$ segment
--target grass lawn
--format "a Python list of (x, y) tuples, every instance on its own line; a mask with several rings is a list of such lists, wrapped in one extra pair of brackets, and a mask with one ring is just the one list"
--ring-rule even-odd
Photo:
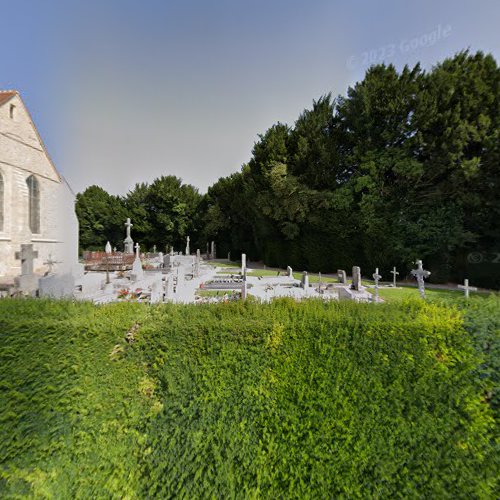
[[(419, 299), (420, 295), (417, 287), (398, 287), (396, 288), (383, 288), (379, 289), (379, 296), (388, 302), (401, 301), (408, 299)], [(426, 296), (429, 300), (436, 299), (440, 299), (461, 302), (465, 301), (464, 294), (462, 290), (447, 290), (426, 288)], [(471, 292), (471, 297), (481, 299), (487, 298), (490, 294), (488, 293), (483, 293)], [(371, 293), (373, 293), (373, 289), (371, 288), (367, 290)]]

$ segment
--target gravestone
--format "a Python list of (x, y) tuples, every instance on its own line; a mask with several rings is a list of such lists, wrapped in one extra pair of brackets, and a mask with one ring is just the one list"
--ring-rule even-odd
[(241, 290), (241, 298), (244, 302), (247, 298), (247, 295), (248, 291), (247, 284), (246, 275), (244, 280), (243, 278), (243, 280)]
[(301, 287), (305, 290), (307, 290), (309, 287), (309, 279), (308, 272), (306, 271), (304, 271), (302, 275), (301, 283)]
[(339, 269), (337, 272), (338, 278), (338, 282), (342, 284), (346, 284), (347, 282), (347, 278), (346, 271), (344, 270)]
[(75, 278), (70, 274), (62, 274), (64, 275), (50, 274), (39, 279), (39, 297), (47, 297), (59, 299), (64, 298), (73, 298), (75, 286)]
[(379, 268), (376, 268), (374, 275), (373, 273), (373, 278), (375, 282), (374, 293), (374, 302), (378, 302), (379, 300), (379, 281), (382, 277), (379, 273)]
[(112, 253), (112, 249), (111, 245), (109, 241), (108, 240), (105, 246), (105, 252), (106, 254), (110, 254)]
[(421, 260), (416, 260), (417, 269), (411, 271), (411, 274), (416, 277), (418, 285), (419, 292), (422, 299), (425, 299), (425, 284), (424, 279), (430, 276), (431, 272), (423, 269), (423, 264)]
[(396, 287), (397, 274), (398, 276), (399, 274), (399, 272), (397, 272), (396, 267), (393, 267), (393, 269), (394, 270), (390, 271), (393, 275), (393, 286)]
[(166, 277), (165, 284), (165, 299), (170, 299), (173, 297), (174, 291), (174, 276), (171, 274)]
[(179, 289), (184, 287), (185, 285), (185, 269), (182, 265), (178, 267), (177, 268), (177, 279), (176, 294), (179, 290)]
[(293, 269), (289, 266), (287, 266), (287, 276), (288, 278), (292, 278), (293, 280)]
[(130, 278), (131, 276), (131, 281), (135, 282), (140, 281), (145, 278), (144, 277), (144, 273), (141, 260), (139, 254), (140, 245), (137, 242), (135, 246), (136, 252), (136, 256), (133, 264), (131, 273)]
[(464, 279), (464, 285), (458, 285), (458, 288), (464, 290), (466, 300), (467, 299), (469, 298), (469, 291), (477, 291), (477, 287), (473, 287), (469, 286), (469, 281), (468, 279)]
[(34, 259), (38, 257), (38, 252), (33, 250), (33, 244), (21, 244), (21, 251), (15, 253), (15, 258), (21, 261), (21, 275), (15, 278), (15, 285), (18, 292), (25, 294), (32, 295), (38, 288), (38, 277), (33, 273)]
[(187, 236), (186, 245), (185, 255), (190, 255), (190, 238), (191, 237)]
[(241, 256), (241, 274), (244, 275), (246, 271), (246, 254), (243, 253)]
[(126, 237), (124, 241), (124, 253), (129, 254), (133, 254), (134, 252), (134, 243), (131, 237), (131, 227), (134, 225), (131, 222), (130, 218), (127, 218), (125, 225), (126, 227)]
[(162, 280), (160, 279), (156, 279), (151, 285), (151, 290), (150, 303), (153, 304), (159, 303), (163, 302), (163, 297)]
[(163, 258), (163, 266), (165, 269), (169, 269), (171, 265), (171, 255), (169, 254), (165, 254)]
[(212, 241), (211, 244), (211, 259), (215, 259), (216, 257), (216, 246), (214, 241)]
[(201, 254), (200, 249), (197, 249), (196, 253), (195, 266), (195, 276), (199, 278), (200, 272)]
[(353, 266), (352, 271), (352, 282), (350, 288), (353, 290), (359, 291), (361, 288), (361, 274), (360, 267), (358, 266)]

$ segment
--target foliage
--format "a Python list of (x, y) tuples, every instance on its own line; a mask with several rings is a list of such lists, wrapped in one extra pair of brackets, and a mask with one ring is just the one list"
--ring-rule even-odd
[(202, 198), (197, 189), (190, 185), (182, 184), (181, 180), (173, 176), (162, 176), (149, 185), (145, 183), (138, 184), (124, 197), (113, 196), (97, 186), (91, 186), (82, 193), (77, 195), (76, 210), (80, 225), (80, 245), (82, 249), (102, 249), (108, 240), (120, 250), (123, 246), (125, 231), (124, 223), (127, 217), (131, 218), (133, 225), (133, 239), (141, 244), (143, 250), (151, 250), (155, 244), (159, 250), (164, 250), (167, 244), (184, 249), (187, 235), (191, 236), (192, 248), (199, 243), (197, 236), (199, 231), (196, 213)]
[(482, 256), (496, 255), (500, 248), (499, 162), (500, 72), (493, 56), (464, 51), (425, 72), (417, 65), (398, 72), (391, 64), (370, 67), (363, 79), (334, 101), (329, 94), (314, 102), (311, 110), (304, 110), (292, 128), (278, 123), (259, 136), (250, 160), (240, 173), (219, 181), (209, 189), (204, 225), (207, 236), (235, 255), (245, 251), (254, 261), (260, 259), (270, 266), (287, 266), (326, 273), (355, 265), (387, 273), (394, 265), (409, 272), (417, 257), (432, 271), (431, 281), (461, 280), (468, 276), (476, 285), (500, 288), (500, 275), (492, 257), (482, 267), (468, 257), (471, 253)]
[(410, 301), (376, 306), (370, 304), (276, 301), (270, 304), (234, 303), (206, 306), (115, 304), (102, 306), (80, 303), (4, 299), (0, 301), (0, 496), (91, 498), (249, 497), (288, 498), (365, 497), (494, 498), (497, 475), (494, 442), (498, 427), (485, 395), (491, 392), (498, 358), (499, 297), (455, 305)]

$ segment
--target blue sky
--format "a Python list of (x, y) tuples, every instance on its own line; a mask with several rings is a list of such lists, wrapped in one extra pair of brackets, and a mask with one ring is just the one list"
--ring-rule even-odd
[(249, 1), (88, 0), (84, 1), (58, 0), (0, 0), (2, 62), (0, 89), (19, 89), (55, 162), (76, 192), (95, 183), (116, 194), (124, 194), (137, 182), (149, 182), (159, 175), (175, 174), (203, 191), (220, 177), (237, 171), (249, 158), (257, 136), (278, 120), (292, 125), (300, 112), (324, 93), (345, 94), (348, 86), (361, 79), (371, 63), (390, 62), (399, 67), (420, 62), (427, 68), (464, 48), (493, 53), (498, 62), (500, 42), (500, 2), (492, 0), (394, 1), (255, 0)]

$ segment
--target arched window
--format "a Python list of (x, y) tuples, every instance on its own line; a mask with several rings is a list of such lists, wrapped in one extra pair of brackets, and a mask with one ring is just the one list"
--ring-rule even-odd
[(27, 182), (29, 199), (29, 226), (32, 233), (40, 233), (40, 194), (39, 183), (35, 176), (31, 175), (26, 181)]
[(0, 231), (1, 233), (4, 229), (4, 182), (3, 177), (1, 171), (0, 173)]

